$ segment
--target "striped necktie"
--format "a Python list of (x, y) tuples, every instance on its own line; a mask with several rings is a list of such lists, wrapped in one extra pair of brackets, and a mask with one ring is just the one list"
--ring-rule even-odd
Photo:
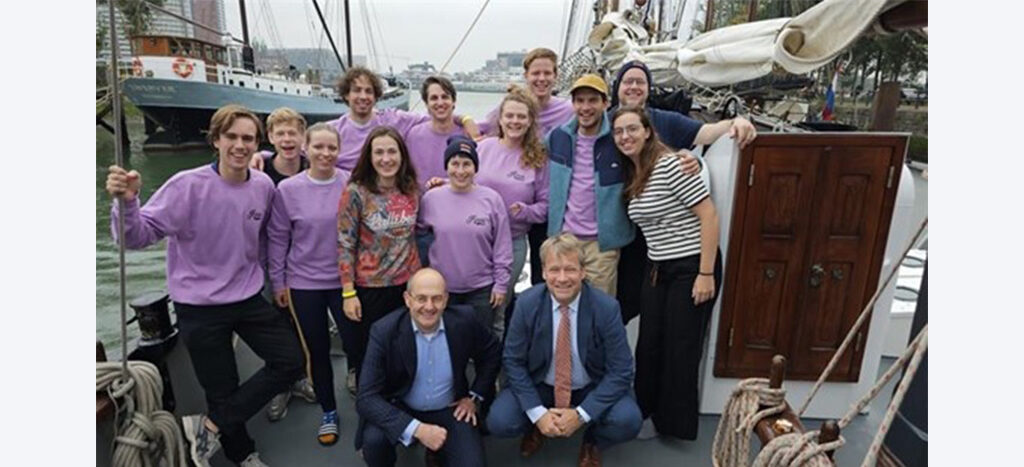
[(555, 353), (555, 363), (554, 396), (556, 408), (569, 408), (571, 399), (572, 347), (571, 336), (570, 311), (567, 306), (561, 305), (559, 309), (561, 316), (558, 330)]

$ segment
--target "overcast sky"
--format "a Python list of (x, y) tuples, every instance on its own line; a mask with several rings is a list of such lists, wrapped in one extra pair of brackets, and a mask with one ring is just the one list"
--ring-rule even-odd
[[(350, 0), (353, 49), (353, 55), (369, 55), (362, 9), (367, 6), (372, 27), (380, 30), (375, 36), (378, 55), (388, 55), (396, 73), (404, 70), (409, 63), (429, 62), (439, 69), (452, 52), (486, 0)], [(496, 52), (525, 50), (542, 45), (558, 51), (565, 33), (564, 26), (571, 0), (491, 0), (469, 37), (445, 71), (451, 72), (476, 70), (484, 65), (486, 60), (495, 58)], [(270, 47), (316, 47), (320, 45), (330, 51), (311, 0), (251, 0), (246, 2), (250, 37), (262, 40)], [(342, 20), (343, 0), (318, 0), (340, 53), (345, 56), (344, 27)], [(241, 24), (237, 0), (224, 0), (227, 30), (241, 39)], [(272, 31), (269, 18), (273, 18), (276, 35)], [(386, 67), (388, 62), (381, 57), (381, 63)]]

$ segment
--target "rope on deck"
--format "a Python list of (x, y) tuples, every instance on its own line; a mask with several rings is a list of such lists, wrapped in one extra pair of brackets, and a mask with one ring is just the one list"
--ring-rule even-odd
[(821, 444), (816, 443), (819, 436), (818, 430), (805, 433), (788, 433), (775, 438), (765, 446), (754, 460), (753, 467), (834, 467), (832, 461), (824, 454), (828, 451), (833, 450), (843, 445), (845, 441), (842, 437), (832, 442)]
[(126, 378), (121, 362), (96, 362), (96, 391), (105, 391), (116, 406), (114, 424), (115, 442), (113, 460), (113, 467), (148, 466), (187, 467), (186, 454), (175, 416), (162, 409), (163, 382), (156, 367), (149, 362), (128, 361)]
[[(736, 467), (749, 465), (750, 439), (754, 427), (763, 418), (781, 413), (786, 409), (784, 388), (774, 389), (769, 388), (769, 380), (765, 378), (750, 378), (741, 381), (731, 395), (721, 416), (712, 445), (712, 459), (714, 467)], [(761, 406), (767, 407), (761, 410)]]

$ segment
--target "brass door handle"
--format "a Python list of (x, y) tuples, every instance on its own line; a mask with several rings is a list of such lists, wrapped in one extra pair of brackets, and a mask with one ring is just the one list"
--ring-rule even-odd
[(824, 276), (825, 271), (821, 264), (814, 264), (811, 268), (811, 274), (810, 278), (809, 283), (812, 288), (816, 288), (821, 285), (822, 279), (823, 274)]

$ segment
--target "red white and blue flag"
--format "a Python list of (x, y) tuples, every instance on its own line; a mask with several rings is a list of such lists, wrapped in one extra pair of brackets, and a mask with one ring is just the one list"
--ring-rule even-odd
[(826, 121), (830, 121), (834, 119), (835, 93), (838, 83), (838, 77), (841, 71), (842, 67), (841, 65), (836, 68), (832, 79), (826, 92), (826, 99), (824, 108), (822, 112), (822, 120)]

